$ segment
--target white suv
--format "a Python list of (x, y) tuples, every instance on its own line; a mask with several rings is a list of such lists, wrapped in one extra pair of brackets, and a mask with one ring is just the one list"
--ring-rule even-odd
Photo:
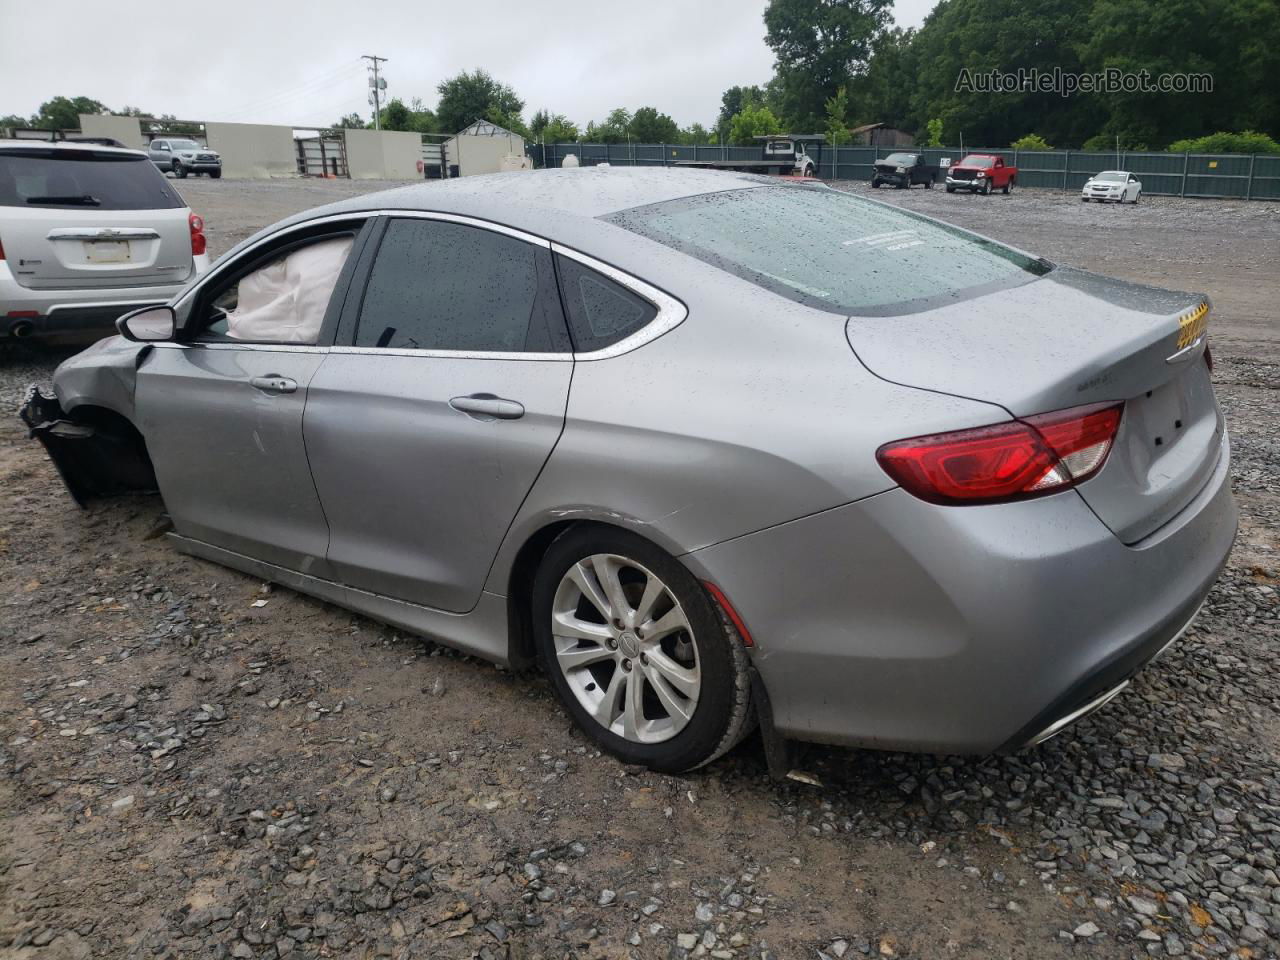
[(28, 337), (46, 342), (85, 341), (112, 333), (116, 317), (140, 306), (165, 302), (209, 266), (202, 222), (143, 152), (87, 144), (0, 140), (0, 341)]

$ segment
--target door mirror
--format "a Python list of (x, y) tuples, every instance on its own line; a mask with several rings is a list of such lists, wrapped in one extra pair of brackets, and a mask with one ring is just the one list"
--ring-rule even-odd
[(142, 308), (123, 315), (116, 322), (117, 329), (121, 335), (130, 340), (140, 342), (151, 342), (172, 340), (176, 327), (176, 315), (172, 307), (165, 305), (157, 305)]

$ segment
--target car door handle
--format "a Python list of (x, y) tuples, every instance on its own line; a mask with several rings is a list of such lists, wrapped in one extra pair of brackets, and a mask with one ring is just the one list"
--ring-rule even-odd
[(449, 403), (452, 408), (480, 420), (492, 420), (496, 419), (511, 420), (522, 418), (525, 412), (524, 406), (517, 401), (501, 398), (485, 392), (452, 398)]
[(279, 393), (283, 394), (297, 392), (297, 382), (289, 378), (276, 375), (251, 378), (249, 382), (256, 389), (271, 393)]

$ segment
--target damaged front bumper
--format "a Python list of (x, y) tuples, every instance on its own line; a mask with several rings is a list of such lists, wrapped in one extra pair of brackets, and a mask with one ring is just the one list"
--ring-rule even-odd
[(75, 502), (83, 508), (90, 500), (130, 493), (154, 493), (158, 491), (155, 476), (141, 436), (124, 418), (108, 415), (71, 416), (64, 412), (56, 396), (46, 396), (37, 386), (31, 386), (18, 414), (28, 429), (28, 436), (41, 442)]

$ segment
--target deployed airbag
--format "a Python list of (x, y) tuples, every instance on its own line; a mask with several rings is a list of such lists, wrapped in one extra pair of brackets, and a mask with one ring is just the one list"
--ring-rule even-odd
[(239, 281), (236, 307), (227, 313), (227, 336), (234, 339), (259, 342), (315, 343), (318, 338), (327, 305), (352, 244), (352, 237), (340, 237), (318, 242), (299, 249), (244, 277)]

